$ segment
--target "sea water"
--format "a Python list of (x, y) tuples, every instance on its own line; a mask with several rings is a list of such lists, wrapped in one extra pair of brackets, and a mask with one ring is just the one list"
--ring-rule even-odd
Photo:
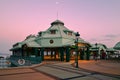
[(1, 58), (0, 61), (0, 68), (6, 68), (10, 67), (11, 64), (10, 64), (9, 60), (4, 59), (6, 58)]

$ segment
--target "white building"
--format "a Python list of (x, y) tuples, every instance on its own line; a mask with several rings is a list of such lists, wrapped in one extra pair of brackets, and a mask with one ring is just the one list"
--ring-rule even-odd
[[(71, 54), (75, 51), (75, 47), (74, 49), (76, 37), (76, 32), (72, 31), (65, 27), (63, 22), (59, 20), (55, 20), (57, 21), (52, 22), (50, 27), (45, 31), (40, 31), (37, 36), (31, 35), (27, 37), (26, 38), (26, 39), (21, 42), (19, 42), (15, 44), (14, 44), (12, 49), (9, 50), (13, 52), (13, 54), (11, 55), (15, 56), (19, 56), (26, 57), (24, 56), (30, 57), (32, 55), (37, 56), (41, 56), (41, 57), (43, 61), (45, 57), (44, 54), (52, 53), (51, 54), (51, 58), (54, 57), (54, 59), (60, 59), (60, 61), (62, 61), (66, 60), (67, 62), (70, 61)], [(80, 36), (78, 39), (78, 46), (79, 48), (78, 49), (80, 55), (80, 50), (82, 50), (90, 47), (90, 44), (82, 39)]]

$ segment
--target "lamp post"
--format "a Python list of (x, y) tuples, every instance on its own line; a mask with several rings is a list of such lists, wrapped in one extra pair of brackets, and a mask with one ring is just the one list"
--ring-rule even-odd
[(96, 49), (98, 44), (97, 43), (96, 44), (95, 43)]
[(96, 48), (96, 52), (97, 54), (98, 47), (97, 46), (98, 44), (97, 43), (95, 44)]
[(78, 31), (75, 36), (76, 36), (75, 45), (76, 43), (76, 52), (75, 63), (75, 67), (78, 68), (78, 40), (80, 35)]
[(96, 47), (95, 58), (96, 62), (97, 60), (98, 53), (97, 49), (98, 51), (97, 44), (98, 46), (97, 42), (95, 45)]

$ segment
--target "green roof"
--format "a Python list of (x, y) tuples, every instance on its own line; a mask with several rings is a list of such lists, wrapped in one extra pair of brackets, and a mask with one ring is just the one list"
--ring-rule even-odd
[(116, 45), (114, 47), (114, 49), (116, 49), (120, 50), (120, 42), (116, 43)]
[[(68, 29), (68, 28), (65, 27), (63, 22), (59, 20), (55, 20), (57, 21), (52, 22), (50, 27), (45, 31), (40, 32), (39, 31), (38, 36), (31, 35), (27, 36), (25, 40), (19, 43), (20, 44), (15, 46), (11, 49), (15, 49), (17, 47), (21, 48), (23, 44), (24, 46), (25, 44), (29, 47), (55, 47), (70, 46), (75, 45), (76, 35), (75, 37), (76, 32), (73, 31)], [(89, 43), (85, 41), (81, 38), (79, 36), (79, 38), (78, 42), (83, 44), (87, 44), (90, 45)], [(55, 29), (55, 33), (53, 34), (51, 33), (53, 29), (54, 31)], [(50, 43), (50, 40), (53, 40), (53, 43)]]
[(99, 50), (97, 49), (103, 50), (101, 49), (106, 50), (107, 49), (106, 45), (99, 43), (98, 42), (97, 46), (94, 44), (91, 45), (93, 46), (89, 49), (92, 51)]

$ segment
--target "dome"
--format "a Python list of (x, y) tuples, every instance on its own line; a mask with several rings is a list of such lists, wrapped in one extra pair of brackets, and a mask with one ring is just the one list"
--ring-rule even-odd
[(120, 51), (120, 42), (118, 42), (114, 47), (114, 49), (119, 49)]
[(50, 24), (52, 25), (56, 24), (60, 24), (64, 25), (64, 23), (63, 22), (59, 20), (55, 20), (55, 21)]

